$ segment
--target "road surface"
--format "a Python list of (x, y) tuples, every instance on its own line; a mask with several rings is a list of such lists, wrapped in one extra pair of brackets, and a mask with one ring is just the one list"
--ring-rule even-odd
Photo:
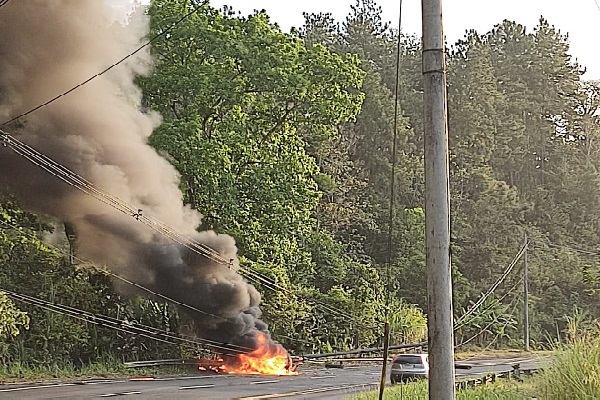
[[(0, 399), (22, 399), (26, 400), (51, 399), (92, 399), (117, 397), (128, 400), (147, 399), (233, 399), (248, 400), (271, 399), (342, 399), (360, 391), (376, 389), (380, 378), (380, 366), (372, 365), (358, 365), (342, 368), (325, 368), (307, 366), (300, 370), (301, 374), (296, 376), (254, 376), (202, 374), (171, 378), (150, 378), (74, 381), (57, 383), (0, 385)], [(471, 369), (457, 369), (457, 379), (469, 375), (508, 371), (512, 370), (512, 364), (520, 363), (522, 368), (530, 368), (539, 366), (540, 361), (536, 359), (495, 359), (461, 362), (471, 366)], [(387, 381), (389, 383), (389, 367)]]

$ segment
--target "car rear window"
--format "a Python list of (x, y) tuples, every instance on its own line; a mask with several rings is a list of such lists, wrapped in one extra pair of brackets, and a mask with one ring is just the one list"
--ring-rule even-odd
[(414, 355), (401, 355), (403, 356), (398, 356), (394, 361), (395, 364), (407, 364), (418, 365), (422, 365), (422, 359), (420, 356)]

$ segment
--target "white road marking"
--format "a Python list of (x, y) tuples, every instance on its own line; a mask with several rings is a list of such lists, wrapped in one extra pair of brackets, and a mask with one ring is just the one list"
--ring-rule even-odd
[(140, 394), (142, 393), (138, 391), (135, 391), (131, 392), (126, 392), (116, 393), (112, 393), (102, 394), (98, 396), (100, 397), (112, 397), (128, 395)]
[(179, 390), (200, 389), (203, 388), (211, 388), (215, 386), (216, 385), (197, 385), (195, 386), (190, 386), (180, 387)]
[(249, 382), (252, 384), (264, 384), (277, 383), (281, 381), (279, 380), (271, 380), (267, 381), (259, 381)]
[(334, 378), (337, 376), (333, 376), (334, 375), (330, 376), (320, 376), (312, 377), (309, 379), (321, 379)]
[(59, 384), (45, 385), (31, 386), (23, 387), (8, 389), (0, 389), (0, 392), (7, 392), (20, 391), (36, 389), (49, 388), (61, 387), (68, 386), (74, 386), (77, 384), (71, 383), (63, 383)]
[(78, 384), (85, 385), (94, 385), (105, 384), (118, 383), (122, 383), (126, 381), (120, 380), (122, 381), (110, 380), (98, 380), (96, 381), (83, 381), (78, 383)]

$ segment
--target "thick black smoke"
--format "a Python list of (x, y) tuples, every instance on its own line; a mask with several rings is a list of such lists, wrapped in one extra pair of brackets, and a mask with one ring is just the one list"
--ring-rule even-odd
[[(235, 244), (231, 237), (210, 232), (196, 232), (201, 216), (195, 211), (183, 205), (176, 170), (147, 144), (147, 138), (160, 121), (159, 116), (139, 111), (140, 91), (133, 83), (135, 75), (145, 73), (150, 64), (148, 52), (140, 52), (122, 64), (77, 90), (28, 116), (17, 125), (5, 126), (3, 129), (110, 193), (181, 232), (215, 249), (227, 260), (233, 259), (232, 268), (214, 263), (158, 234), (135, 219), (121, 213), (59, 180), (6, 148), (0, 147), (0, 183), (7, 184), (27, 208), (72, 224), (78, 236), (78, 253), (81, 257), (109, 267), (116, 273), (184, 303), (214, 315), (191, 313), (198, 323), (199, 334), (204, 338), (252, 346), (257, 330), (266, 331), (266, 325), (260, 320), (259, 293), (235, 272), (238, 265)], [(0, 9), (0, 124), (40, 104), (101, 71), (138, 47), (147, 33), (147, 22), (143, 15), (134, 16), (126, 26), (120, 23), (113, 9), (101, 0), (19, 0), (10, 2)]]

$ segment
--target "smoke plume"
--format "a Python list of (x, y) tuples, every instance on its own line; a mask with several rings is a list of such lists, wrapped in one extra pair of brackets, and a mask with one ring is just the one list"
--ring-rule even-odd
[[(192, 313), (198, 324), (198, 334), (207, 339), (252, 346), (257, 331), (266, 331), (266, 325), (260, 320), (259, 293), (237, 274), (236, 245), (231, 237), (210, 232), (196, 232), (201, 216), (183, 204), (176, 170), (147, 144), (147, 138), (160, 121), (159, 116), (142, 112), (136, 107), (142, 95), (133, 82), (135, 75), (146, 73), (151, 62), (148, 52), (141, 51), (122, 64), (71, 93), (29, 115), (17, 125), (2, 127), (6, 131), (110, 193), (135, 206), (179, 231), (215, 249), (227, 260), (234, 260), (231, 268), (213, 262), (156, 233), (132, 217), (123, 214), (59, 180), (0, 145), (0, 183), (7, 185), (27, 208), (69, 223), (76, 230), (79, 256), (110, 268), (116, 273), (167, 296), (206, 312), (207, 314)], [(130, 53), (142, 44), (148, 25), (144, 15), (134, 15), (126, 26), (114, 18), (114, 9), (101, 0), (14, 0), (0, 8), (0, 124), (66, 91)]]

